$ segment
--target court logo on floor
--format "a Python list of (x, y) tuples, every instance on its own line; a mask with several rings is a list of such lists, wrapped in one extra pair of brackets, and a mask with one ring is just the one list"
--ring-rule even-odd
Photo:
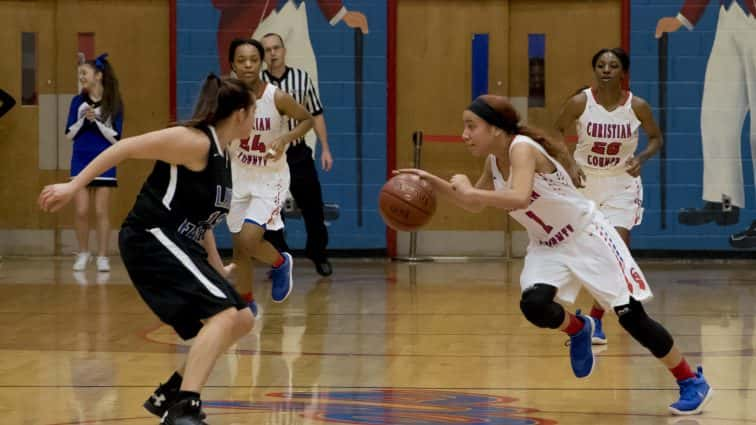
[(365, 425), (434, 425), (438, 424), (493, 425), (556, 425), (557, 421), (535, 418), (530, 415), (539, 412), (535, 409), (511, 406), (517, 399), (507, 397), (445, 391), (425, 390), (377, 389), (363, 391), (303, 392), (266, 394), (275, 400), (255, 401), (206, 401), (203, 406), (210, 408), (245, 410), (294, 414), (305, 418), (334, 423)]

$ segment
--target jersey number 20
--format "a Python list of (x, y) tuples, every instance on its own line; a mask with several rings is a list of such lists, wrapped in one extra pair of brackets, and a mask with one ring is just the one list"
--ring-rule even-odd
[(594, 142), (593, 147), (592, 145), (591, 151), (597, 154), (604, 155), (617, 155), (620, 151), (621, 147), (621, 143), (617, 142), (610, 143), (604, 142)]

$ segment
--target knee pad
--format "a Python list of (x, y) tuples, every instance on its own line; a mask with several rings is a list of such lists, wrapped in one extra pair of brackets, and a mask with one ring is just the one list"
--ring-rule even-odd
[(556, 329), (563, 323), (565, 315), (564, 308), (553, 301), (558, 289), (553, 286), (545, 284), (538, 284), (526, 289), (522, 294), (520, 304), (520, 308), (526, 319), (538, 327)]
[(661, 358), (667, 355), (670, 351), (674, 343), (673, 338), (663, 326), (648, 316), (645, 311), (642, 304), (636, 300), (631, 298), (630, 303), (626, 305), (615, 307), (615, 311), (618, 316), (620, 325), (635, 339), (642, 345), (648, 349), (655, 357)]

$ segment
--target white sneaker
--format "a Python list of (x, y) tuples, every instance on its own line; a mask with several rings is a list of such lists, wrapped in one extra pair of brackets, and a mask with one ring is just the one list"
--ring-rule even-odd
[(88, 285), (88, 281), (87, 277), (86, 272), (78, 271), (76, 271), (72, 273), (72, 274), (77, 284), (82, 285)]
[(109, 272), (110, 270), (109, 258), (105, 256), (98, 256), (96, 260), (97, 267), (97, 271), (100, 272)]
[(108, 272), (98, 272), (96, 275), (96, 283), (99, 285), (106, 284), (109, 282), (110, 278), (110, 273)]
[(92, 255), (88, 252), (81, 252), (76, 255), (76, 259), (73, 265), (73, 271), (84, 271), (89, 263)]

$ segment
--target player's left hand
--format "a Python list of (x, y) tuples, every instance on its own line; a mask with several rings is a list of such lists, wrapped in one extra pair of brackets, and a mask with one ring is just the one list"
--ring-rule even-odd
[(320, 163), (321, 161), (321, 168), (326, 172), (330, 171), (333, 165), (333, 159), (330, 150), (323, 150), (321, 154)]
[(581, 167), (573, 160), (571, 160), (566, 170), (576, 188), (581, 188), (585, 187), (585, 182), (587, 177)]
[(221, 272), (224, 278), (229, 278), (235, 270), (236, 268), (236, 264), (232, 262), (227, 265), (223, 266), (223, 270)]
[(73, 197), (75, 193), (74, 185), (70, 182), (45, 186), (38, 198), (38, 204), (41, 209), (46, 212), (56, 212), (68, 203)]
[(626, 169), (628, 174), (634, 177), (638, 177), (641, 173), (641, 169), (642, 161), (637, 157), (631, 157), (626, 163)]
[(265, 158), (268, 159), (278, 160), (288, 148), (289, 142), (285, 137), (279, 137), (269, 144), (267, 149), (265, 153)]
[(348, 27), (353, 28), (359, 28), (363, 34), (368, 34), (368, 22), (366, 17), (363, 13), (354, 11), (349, 11), (344, 15), (343, 20)]
[(462, 174), (456, 174), (451, 177), (450, 182), (453, 189), (459, 193), (464, 196), (468, 194), (473, 187), (469, 179), (466, 175)]

